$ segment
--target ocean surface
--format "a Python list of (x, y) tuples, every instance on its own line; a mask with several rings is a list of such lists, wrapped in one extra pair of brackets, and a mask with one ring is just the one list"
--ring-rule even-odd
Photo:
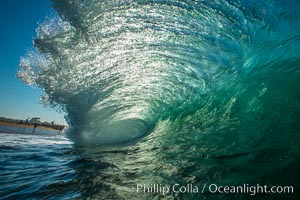
[[(17, 76), (27, 84), (39, 87), (44, 91), (41, 101), (47, 106), (64, 112), (70, 128), (66, 139), (61, 136), (50, 137), (1, 134), (1, 157), (0, 196), (16, 198), (29, 198), (131, 199), (232, 199), (233, 195), (205, 193), (201, 194), (187, 193), (138, 193), (127, 189), (137, 184), (188, 185), (218, 184), (229, 185), (254, 184), (292, 186), (296, 192), (292, 194), (261, 194), (255, 197), (259, 199), (299, 199), (299, 184), (300, 96), (300, 0), (198, 0), (118, 0), (114, 1), (62, 0), (52, 0), (53, 13), (38, 25), (33, 48), (20, 58), (20, 67)], [(233, 196), (237, 199), (249, 199), (248, 194)], [(19, 141), (19, 146), (13, 143)]]

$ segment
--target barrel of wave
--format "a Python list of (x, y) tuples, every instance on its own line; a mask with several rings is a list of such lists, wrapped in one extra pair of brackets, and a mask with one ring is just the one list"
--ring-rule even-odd
[(97, 125), (91, 125), (91, 124), (82, 130), (80, 135), (78, 139), (80, 139), (79, 143), (88, 144), (110, 145), (121, 144), (125, 144), (136, 140), (142, 137), (147, 134), (149, 129), (148, 124), (144, 120), (136, 118), (129, 119), (125, 119), (113, 122), (108, 125), (104, 126), (102, 125), (98, 127)]

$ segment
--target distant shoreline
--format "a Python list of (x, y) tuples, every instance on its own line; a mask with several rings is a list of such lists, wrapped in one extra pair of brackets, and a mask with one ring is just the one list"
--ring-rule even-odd
[[(30, 123), (24, 123), (10, 122), (6, 122), (0, 121), (0, 127), (1, 125), (4, 126), (10, 126), (24, 128), (34, 128), (35, 125)], [(52, 130), (54, 131), (61, 130), (59, 131), (63, 130), (64, 126), (57, 127), (53, 127), (45, 126), (42, 124), (36, 124), (36, 128), (37, 126), (39, 129), (48, 130)]]

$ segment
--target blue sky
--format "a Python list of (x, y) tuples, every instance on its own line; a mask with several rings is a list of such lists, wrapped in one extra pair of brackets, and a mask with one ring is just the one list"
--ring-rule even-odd
[(17, 0), (1, 0), (0, 13), (0, 24), (1, 28), (0, 35), (0, 116), (21, 119), (25, 119), (29, 117), (41, 117), (42, 121), (54, 121), (58, 123), (65, 123), (64, 114), (44, 107), (39, 102), (40, 96), (42, 92), (39, 88), (33, 88), (24, 84), (23, 82), (16, 77), (20, 56), (24, 56), (28, 49), (33, 49), (32, 40), (36, 35), (36, 29), (38, 25), (38, 22), (42, 22), (47, 16), (51, 14), (51, 3), (47, 0), (33, 0), (29, 1)]

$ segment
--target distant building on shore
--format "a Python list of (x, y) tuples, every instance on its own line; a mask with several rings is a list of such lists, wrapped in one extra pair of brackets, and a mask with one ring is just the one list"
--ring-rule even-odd
[(32, 118), (31, 118), (29, 122), (35, 124), (41, 124), (40, 118), (38, 117), (34, 117)]

